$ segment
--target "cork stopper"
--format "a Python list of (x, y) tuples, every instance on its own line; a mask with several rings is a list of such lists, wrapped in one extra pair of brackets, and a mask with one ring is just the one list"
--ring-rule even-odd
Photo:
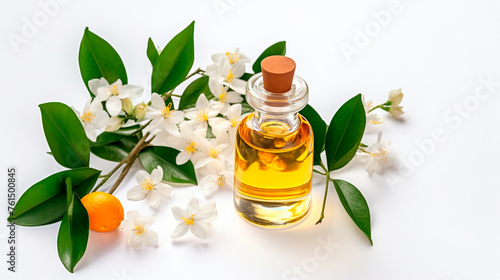
[(286, 92), (290, 90), (292, 85), (294, 74), (296, 66), (295, 62), (291, 58), (284, 56), (277, 55), (273, 56), (269, 56), (262, 60), (261, 65), (264, 89), (270, 92), (277, 93), (282, 93)]

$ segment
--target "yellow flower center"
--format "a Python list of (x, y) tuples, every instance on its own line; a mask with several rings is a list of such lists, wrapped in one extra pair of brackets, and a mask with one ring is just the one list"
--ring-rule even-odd
[(145, 233), (146, 232), (146, 228), (145, 230), (144, 226), (142, 226), (136, 225), (134, 229), (136, 231), (136, 235), (141, 235)]
[(172, 103), (169, 103), (168, 106), (164, 106), (164, 107), (161, 111), (163, 118), (168, 118), (172, 116), (171, 113), (172, 112), (174, 111), (172, 110), (171, 112), (170, 108), (171, 110)]
[(197, 120), (200, 121), (207, 121), (208, 119), (208, 110), (206, 109), (202, 109), (197, 115)]
[(112, 95), (117, 96), (119, 93), (118, 86), (114, 85), (115, 86), (110, 86), (110, 90), (112, 94)]
[(221, 149), (219, 148), (216, 149), (212, 148), (211, 148), (209, 152), (210, 157), (214, 159), (216, 159), (219, 154)]
[(379, 124), (384, 123), (382, 121), (374, 120), (370, 120), (368, 121), (372, 124)]
[(228, 91), (223, 90), (223, 94), (222, 92), (218, 97), (219, 101), (222, 103), (223, 103), (228, 99), (227, 92)]
[[(185, 224), (188, 225), (193, 225), (195, 220), (194, 215), (191, 215), (191, 216), (187, 218), (183, 217), (182, 218)], [(186, 215), (188, 215), (187, 213)]]
[(86, 123), (90, 123), (93, 119), (96, 116), (93, 114), (88, 110), (81, 116), (81, 120)]
[(219, 187), (222, 187), (223, 183), (223, 182), (225, 178), (222, 174), (221, 176), (218, 177), (217, 182), (216, 182)]
[(229, 83), (230, 82), (233, 80), (234, 76), (232, 72), (232, 71), (231, 69), (226, 77), (226, 79)]
[(232, 118), (230, 121), (231, 127), (233, 127), (233, 128), (237, 126), (239, 123), (239, 119), (237, 118)]
[(225, 54), (229, 63), (232, 65), (238, 61), (239, 61), (240, 57), (238, 53), (236, 53), (226, 52)]
[(191, 142), (185, 149), (188, 154), (191, 153), (195, 152), (196, 150), (197, 144), (195, 142)]
[(154, 188), (153, 181), (150, 179), (147, 178), (143, 180), (145, 181), (141, 183), (142, 189), (149, 191), (150, 191)]

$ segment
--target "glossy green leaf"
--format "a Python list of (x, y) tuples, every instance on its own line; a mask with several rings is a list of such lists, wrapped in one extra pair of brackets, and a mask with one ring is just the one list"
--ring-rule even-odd
[(76, 265), (83, 256), (86, 250), (89, 234), (89, 217), (87, 212), (80, 200), (77, 194), (72, 192), (71, 180), (67, 180), (67, 210), (62, 220), (59, 230), (57, 240), (58, 255), (61, 261), (67, 270), (72, 273)]
[(178, 108), (180, 110), (182, 110), (190, 108), (195, 107), (198, 97), (203, 93), (207, 98), (209, 100), (214, 98), (214, 96), (211, 92), (208, 84), (209, 80), (209, 76), (202, 76), (189, 84), (186, 88), (181, 97)]
[(307, 106), (299, 112), (303, 116), (304, 116), (311, 126), (313, 130), (314, 140), (314, 165), (320, 165), (321, 159), (321, 154), (324, 150), (325, 139), (327, 128), (327, 126), (325, 122), (313, 107), (309, 105), (305, 105)]
[(153, 147), (149, 147), (143, 150), (139, 155), (139, 159), (146, 170), (150, 173), (158, 166), (161, 166), (163, 170), (163, 180), (176, 183), (188, 183), (196, 185), (197, 184), (197, 180), (193, 164), (189, 161), (182, 165), (176, 165), (176, 157), (179, 152), (178, 150), (172, 148), (160, 146), (155, 146)]
[(83, 127), (80, 121), (73, 110), (65, 104), (56, 102), (39, 104), (41, 112), (44, 133), (52, 154), (57, 162), (64, 167), (73, 168), (89, 166), (90, 153), (89, 142)]
[(156, 47), (151, 38), (149, 38), (147, 48), (147, 56), (153, 67), (159, 55)]
[(191, 24), (173, 38), (165, 47), (157, 59), (153, 67), (152, 80), (152, 92), (155, 92), (161, 95), (174, 88), (182, 82), (188, 74), (194, 62), (194, 20)]
[(354, 156), (359, 146), (365, 130), (366, 122), (366, 116), (361, 96), (360, 93), (343, 104), (333, 117), (331, 121), (326, 135), (325, 146), (328, 167), (329, 171), (340, 169), (346, 165)]
[(285, 55), (286, 53), (286, 41), (281, 41), (274, 44), (269, 47), (259, 56), (255, 62), (252, 67), (254, 73), (258, 73), (261, 72), (261, 63), (263, 59), (269, 56), (276, 55)]
[(122, 139), (137, 133), (137, 132), (140, 127), (139, 125), (134, 125), (132, 126), (123, 128), (123, 127), (113, 132), (104, 132), (100, 134), (97, 138), (95, 142), (90, 141), (90, 147), (100, 146), (116, 142)]
[(370, 213), (368, 205), (365, 199), (359, 190), (354, 186), (348, 182), (341, 180), (332, 180), (340, 200), (344, 208), (353, 221), (358, 227), (367, 237), (373, 246), (373, 242), (371, 236), (371, 232)]
[(89, 193), (95, 184), (101, 171), (90, 168), (77, 168), (79, 169), (68, 170), (56, 173), (36, 183), (24, 192), (15, 206), (13, 214), (9, 216), (8, 220), (18, 225), (25, 226), (38, 226), (56, 222), (62, 218), (66, 209), (66, 193), (65, 178), (71, 178), (73, 185), (73, 191), (82, 197)]
[(90, 148), (91, 152), (97, 156), (103, 159), (111, 161), (118, 162), (122, 161), (126, 157), (127, 157), (130, 152), (138, 142), (137, 137), (133, 136), (127, 136), (129, 137), (124, 137), (118, 141), (102, 145), (94, 146)]
[(89, 80), (104, 77), (110, 84), (120, 79), (124, 85), (128, 83), (126, 71), (123, 62), (117, 52), (110, 44), (100, 37), (88, 30), (88, 26), (85, 30), (80, 46), (79, 55), (79, 61), (80, 71), (84, 82), (91, 95), (94, 96), (90, 91), (88, 84)]

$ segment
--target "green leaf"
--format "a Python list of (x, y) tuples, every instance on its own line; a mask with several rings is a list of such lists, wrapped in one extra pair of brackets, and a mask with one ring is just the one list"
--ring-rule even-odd
[(262, 60), (269, 56), (276, 55), (285, 55), (286, 53), (286, 41), (281, 41), (274, 44), (269, 47), (259, 56), (255, 62), (252, 67), (254, 73), (258, 73), (261, 72), (261, 64)]
[(152, 74), (152, 92), (155, 92), (161, 95), (174, 88), (182, 82), (188, 74), (194, 62), (194, 20), (191, 24), (173, 38), (164, 48), (154, 64)]
[(96, 140), (96, 142), (93, 142), (89, 140), (90, 144), (90, 147), (93, 147), (100, 146), (116, 142), (124, 138), (128, 138), (132, 139), (135, 137), (129, 137), (132, 135), (136, 133), (140, 127), (139, 125), (135, 125), (133, 126), (124, 128), (120, 128), (119, 130), (112, 132), (104, 132), (99, 135)]
[(321, 159), (321, 154), (324, 150), (325, 139), (327, 128), (327, 126), (325, 122), (313, 107), (309, 105), (305, 105), (307, 106), (299, 112), (303, 116), (304, 116), (311, 126), (313, 130), (314, 140), (314, 165), (320, 165)]
[(82, 197), (89, 193), (100, 175), (101, 171), (90, 168), (77, 168), (79, 169), (68, 170), (56, 173), (36, 183), (24, 192), (15, 206), (13, 213), (9, 216), (8, 221), (23, 226), (38, 226), (56, 222), (62, 218), (66, 210), (66, 192), (65, 179), (70, 177), (73, 184), (73, 191)]
[(158, 166), (161, 166), (163, 170), (163, 180), (176, 183), (188, 183), (196, 185), (197, 181), (194, 167), (191, 161), (189, 161), (182, 165), (176, 165), (176, 157), (179, 152), (178, 150), (172, 148), (160, 146), (156, 146), (152, 147), (149, 147), (143, 150), (139, 155), (139, 159), (146, 170), (150, 173)]
[(360, 93), (343, 104), (333, 117), (331, 121), (326, 135), (325, 146), (328, 167), (329, 171), (340, 169), (346, 165), (354, 156), (359, 146), (365, 130), (366, 122), (366, 116), (361, 96)]
[(147, 48), (147, 56), (152, 65), (153, 67), (159, 55), (156, 47), (151, 38), (149, 38)]
[(202, 76), (189, 84), (183, 93), (180, 100), (178, 108), (180, 110), (182, 110), (190, 108), (195, 107), (198, 97), (203, 93), (207, 98), (209, 100), (214, 98), (214, 96), (211, 92), (208, 84), (209, 80), (209, 76)]
[(77, 194), (72, 192), (71, 179), (68, 178), (67, 183), (67, 210), (63, 218), (59, 229), (57, 241), (58, 254), (61, 261), (67, 270), (72, 273), (76, 265), (83, 256), (86, 250), (89, 233), (89, 217), (87, 212), (80, 200)]
[(103, 39), (90, 31), (89, 31), (88, 26), (85, 30), (80, 46), (79, 55), (79, 61), (80, 71), (84, 82), (92, 97), (95, 95), (90, 91), (88, 84), (89, 80), (104, 77), (110, 84), (120, 79), (124, 85), (128, 83), (126, 71), (122, 60), (114, 48)]
[(358, 227), (367, 237), (373, 246), (373, 242), (371, 236), (370, 211), (367, 203), (365, 199), (359, 190), (354, 186), (348, 182), (342, 180), (334, 179), (333, 182), (338, 195), (343, 206), (346, 211), (353, 221)]
[(134, 136), (129, 136), (123, 138), (116, 142), (108, 143), (104, 145), (93, 146), (89, 149), (93, 152), (92, 153), (101, 158), (107, 160), (111, 161), (118, 162), (122, 161), (125, 157), (127, 157), (130, 152), (138, 142), (137, 138)]
[(39, 105), (41, 111), (44, 133), (52, 154), (57, 162), (61, 165), (68, 168), (85, 167), (89, 166), (90, 153), (89, 142), (83, 127), (80, 121), (73, 110), (63, 103), (54, 102)]

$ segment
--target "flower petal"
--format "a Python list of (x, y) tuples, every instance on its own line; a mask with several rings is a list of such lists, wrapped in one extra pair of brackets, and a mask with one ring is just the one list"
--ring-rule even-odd
[(100, 129), (105, 127), (110, 119), (108, 113), (107, 113), (103, 110), (98, 110), (95, 112), (95, 116), (93, 119), (91, 123), (93, 124), (96, 129)]
[(213, 221), (217, 216), (218, 214), (217, 210), (208, 210), (206, 211), (199, 211), (195, 218), (196, 218), (196, 222), (203, 223), (209, 223)]
[(197, 237), (204, 240), (207, 238), (208, 234), (204, 226), (200, 224), (195, 222), (190, 228), (191, 232)]
[(148, 191), (139, 186), (135, 186), (137, 187), (132, 187), (127, 193), (127, 198), (128, 200), (137, 201), (144, 199), (148, 193)]
[(184, 215), (186, 211), (178, 206), (173, 206), (171, 209), (175, 219), (180, 222), (183, 222), (182, 217), (184, 217)]
[(146, 200), (149, 206), (150, 206), (153, 208), (157, 208), (160, 206), (161, 200), (161, 196), (157, 191), (153, 190), (150, 190), (146, 196)]
[(128, 245), (131, 247), (136, 249), (141, 247), (143, 242), (143, 239), (141, 235), (133, 234), (130, 237)]
[(171, 235), (171, 238), (178, 238), (186, 234), (189, 229), (189, 228), (186, 224), (182, 222), (183, 223), (179, 223), (174, 230)]
[(183, 149), (176, 157), (176, 164), (178, 165), (182, 165), (186, 163), (191, 157), (191, 154), (189, 154), (185, 151)]
[(139, 184), (142, 184), (143, 183), (145, 179), (150, 179), (150, 175), (145, 171), (143, 170), (141, 170), (136, 173), (136, 179)]
[(155, 185), (161, 182), (163, 178), (163, 170), (161, 166), (157, 166), (157, 168), (156, 168), (152, 171), (150, 179), (153, 181), (153, 185)]
[(153, 246), (157, 246), (158, 244), (158, 236), (156, 232), (151, 230), (145, 230), (147, 231), (143, 233), (143, 240), (146, 245)]
[(169, 196), (172, 192), (174, 188), (169, 185), (162, 183), (160, 183), (156, 185), (155, 188), (159, 194), (160, 194), (165, 197)]
[(161, 110), (163, 110), (165, 106), (165, 103), (163, 99), (159, 94), (155, 93), (154, 92), (151, 96), (151, 106), (156, 109)]
[(106, 102), (106, 107), (108, 111), (111, 116), (117, 116), (120, 112), (122, 109), (122, 102), (120, 98), (116, 96), (111, 96)]
[(202, 93), (198, 98), (196, 104), (196, 109), (197, 111), (201, 111), (203, 109), (208, 109), (209, 107), (209, 102), (205, 95)]
[(190, 201), (186, 210), (187, 213), (194, 215), (198, 212), (200, 207), (199, 206), (199, 202), (197, 198), (192, 198)]
[(143, 216), (136, 218), (136, 224), (145, 228), (149, 228), (156, 220), (156, 216), (154, 215), (152, 216)]

